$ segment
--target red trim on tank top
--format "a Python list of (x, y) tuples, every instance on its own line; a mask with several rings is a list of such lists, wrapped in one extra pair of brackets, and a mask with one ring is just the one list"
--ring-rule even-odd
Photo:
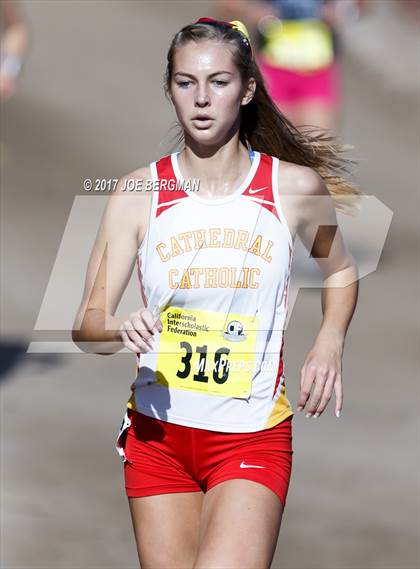
[(291, 269), (292, 253), (292, 249), (289, 242), (288, 246), (289, 248), (289, 255), (288, 272), (288, 276), (287, 281), (285, 286), (286, 288), (284, 302), (284, 304), (285, 308), (287, 306), (287, 302), (289, 285), (290, 275)]
[[(272, 176), (273, 160), (272, 156), (264, 153), (260, 153), (260, 162), (254, 177), (249, 186), (242, 195), (251, 198), (255, 203), (260, 204), (270, 212), (281, 222), (275, 204), (272, 183)], [(262, 188), (265, 188), (260, 191), (254, 191)]]
[[(284, 369), (283, 353), (284, 347), (284, 332), (283, 330), (282, 343), (280, 354), (279, 365), (275, 385), (272, 398), (274, 398), (277, 389)], [(285, 286), (285, 292), (284, 296), (283, 305), (284, 310), (286, 309), (288, 296), (290, 276), (292, 256), (292, 249), (289, 243), (288, 247), (289, 249), (288, 274), (287, 280)]]
[[(272, 176), (273, 160), (272, 156), (264, 153), (260, 153), (260, 160), (256, 171), (248, 186), (241, 195), (249, 198), (257, 204), (260, 204), (275, 216), (281, 222), (275, 203), (272, 184)], [(188, 197), (188, 193), (183, 190), (167, 190), (163, 189), (158, 191), (158, 198), (156, 210), (156, 219), (162, 212), (167, 210), (184, 198)], [(156, 167), (158, 180), (165, 179), (176, 182), (176, 176), (173, 169), (171, 155), (168, 155), (163, 157), (156, 162)], [(262, 191), (254, 192), (255, 189), (264, 188)]]
[[(183, 190), (176, 190), (160, 189), (159, 185), (158, 197), (156, 211), (156, 218), (162, 213), (177, 203), (173, 200), (179, 200), (188, 197), (188, 193)], [(176, 176), (172, 166), (171, 155), (164, 156), (156, 162), (156, 166), (157, 176), (159, 180), (164, 179), (176, 182)]]
[(280, 353), (278, 370), (272, 397), (273, 400), (275, 395), (283, 373), (284, 367), (283, 355), (284, 343), (284, 334), (282, 337), (282, 343)]

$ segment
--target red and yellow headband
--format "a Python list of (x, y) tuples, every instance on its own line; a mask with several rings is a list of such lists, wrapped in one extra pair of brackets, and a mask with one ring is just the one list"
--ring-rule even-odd
[(194, 24), (205, 23), (203, 24), (218, 25), (222, 25), (227, 26), (239, 32), (243, 36), (243, 40), (248, 47), (252, 55), (253, 52), (250, 38), (249, 33), (245, 25), (241, 21), (237, 20), (231, 21), (227, 21), (217, 20), (212, 18), (206, 17), (202, 17), (197, 20)]

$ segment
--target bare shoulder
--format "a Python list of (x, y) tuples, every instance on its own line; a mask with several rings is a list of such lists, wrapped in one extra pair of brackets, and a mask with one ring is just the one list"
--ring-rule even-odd
[(119, 179), (114, 191), (108, 203), (107, 210), (107, 214), (109, 226), (115, 228), (115, 231), (121, 231), (121, 225), (128, 231), (136, 234), (138, 243), (140, 244), (147, 230), (153, 191), (147, 191), (147, 181), (152, 178), (149, 166), (138, 168), (124, 175)]
[(325, 185), (323, 178), (319, 175), (317, 171), (309, 167), (285, 161), (280, 161), (278, 178), (280, 194), (304, 197), (314, 195), (328, 195), (328, 191)]
[(281, 205), (291, 233), (294, 238), (302, 221), (303, 216), (309, 215), (308, 210), (314, 201), (309, 197), (319, 195), (328, 196), (329, 194), (324, 181), (317, 171), (309, 167), (281, 160), (278, 175), (278, 190)]
[(144, 189), (144, 182), (152, 177), (149, 165), (144, 167), (141, 167), (130, 172), (120, 178), (116, 188), (116, 194), (145, 194), (149, 192), (140, 191), (140, 189)]

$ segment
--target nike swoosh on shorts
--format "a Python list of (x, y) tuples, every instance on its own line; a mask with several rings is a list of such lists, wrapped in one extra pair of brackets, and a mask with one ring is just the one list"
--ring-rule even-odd
[(246, 464), (242, 461), (241, 465), (240, 463), (240, 468), (265, 468), (264, 466), (250, 465)]

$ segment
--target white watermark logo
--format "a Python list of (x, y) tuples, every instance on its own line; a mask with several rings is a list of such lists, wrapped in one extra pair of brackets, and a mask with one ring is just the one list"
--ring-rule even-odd
[[(75, 197), (61, 240), (57, 245), (57, 255), (48, 282), (34, 329), (34, 337), (28, 348), (28, 352), (69, 352), (80, 353), (79, 348), (71, 341), (71, 333), (85, 285), (86, 268), (108, 198), (104, 195), (98, 195), (94, 198), (90, 195)], [(392, 219), (393, 213), (387, 206), (374, 196), (361, 196), (359, 209), (355, 215), (348, 215), (337, 212), (337, 224), (340, 232), (336, 232), (334, 239), (340, 234), (356, 265), (359, 280), (376, 271)], [(289, 284), (287, 316), (282, 328), (286, 330), (299, 290), (306, 288), (321, 288), (330, 286), (328, 280), (323, 277), (318, 260), (311, 255), (311, 247), (305, 246), (296, 236), (293, 253), (292, 276)], [(133, 271), (130, 281), (120, 302), (116, 316), (128, 314), (143, 307), (139, 291), (137, 271)], [(331, 219), (318, 219), (318, 228), (330, 226)], [(111, 242), (108, 246), (108, 255), (117, 254)], [(315, 196), (311, 199), (331, 199), (323, 196)], [(226, 294), (226, 289), (222, 289), (219, 294)], [(259, 231), (264, 233), (264, 227), (260, 227)], [(106, 278), (110, 279), (114, 276), (108, 274)], [(153, 251), (149, 249), (148, 254), (153, 255)], [(133, 353), (124, 348), (123, 352)], [(64, 331), (66, 340), (62, 340)], [(38, 337), (41, 335), (49, 341)], [(116, 199), (124, 199), (123, 195)]]

